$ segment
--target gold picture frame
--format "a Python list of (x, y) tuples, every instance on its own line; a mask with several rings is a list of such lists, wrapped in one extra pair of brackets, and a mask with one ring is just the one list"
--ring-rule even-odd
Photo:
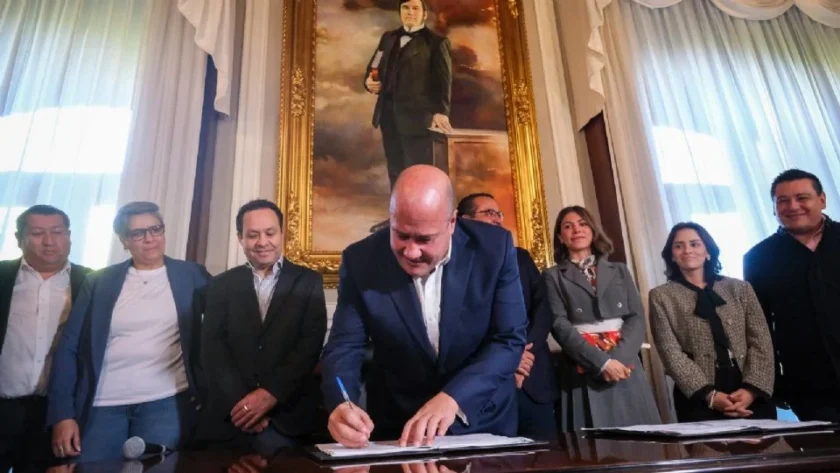
[[(286, 215), (285, 256), (293, 261), (323, 274), (326, 288), (337, 286), (341, 253), (337, 251), (315, 251), (312, 244), (313, 189), (313, 159), (315, 108), (316, 34), (317, 4), (326, 0), (290, 0), (285, 2), (283, 16), (282, 62), (278, 148), (278, 164), (277, 203)], [(515, 196), (517, 244), (529, 251), (541, 270), (551, 261), (551, 249), (536, 125), (524, 19), (521, 13), (521, 0), (493, 0), (501, 63), (502, 83), (513, 184)]]

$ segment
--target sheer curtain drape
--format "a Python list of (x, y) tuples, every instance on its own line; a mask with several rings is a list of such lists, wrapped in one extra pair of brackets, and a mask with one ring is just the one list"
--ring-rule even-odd
[[(771, 21), (747, 21), (727, 15), (707, 0), (695, 0), (656, 10), (625, 0), (608, 7), (604, 32), (608, 67), (607, 113), (611, 130), (619, 134), (616, 157), (620, 181), (632, 190), (641, 190), (626, 205), (637, 205), (665, 217), (652, 228), (631, 230), (631, 238), (643, 234), (653, 250), (664, 242), (667, 227), (681, 220), (695, 220), (706, 226), (720, 243), (725, 274), (741, 277), (743, 253), (777, 228), (769, 193), (769, 183), (782, 170), (796, 166), (819, 175), (826, 185), (830, 214), (840, 210), (840, 193), (836, 184), (840, 178), (840, 30), (819, 24), (795, 8)], [(639, 160), (652, 163), (651, 172), (639, 174)]]
[(16, 216), (33, 203), (51, 204), (65, 210), (70, 216), (74, 242), (70, 256), (73, 261), (96, 267), (105, 265), (108, 254), (102, 250), (110, 241), (110, 226), (115, 207), (131, 121), (131, 106), (147, 2), (139, 0), (103, 1), (79, 0), (0, 0), (0, 260), (20, 255), (14, 237)]
[[(840, 174), (840, 31), (811, 20), (798, 8), (774, 19), (761, 21), (739, 19), (722, 11), (709, 0), (685, 0), (667, 8), (651, 9), (630, 0), (616, 0), (604, 9), (598, 36), (603, 53), (602, 79), (605, 117), (608, 124), (616, 174), (637, 280), (644, 298), (650, 289), (664, 282), (664, 265), (659, 255), (671, 224), (692, 219), (708, 227), (720, 246), (724, 273), (740, 278), (744, 251), (777, 228), (768, 189), (773, 177), (786, 168), (799, 167), (818, 174), (824, 181), (829, 203), (828, 212), (837, 215), (840, 205), (837, 181)], [(658, 363), (651, 365), (651, 378), (665, 419), (670, 411), (670, 388)]]
[[(150, 12), (142, 43), (140, 64), (133, 102), (134, 106), (133, 125), (126, 155), (126, 164), (119, 188), (118, 205), (140, 200), (153, 201), (159, 205), (166, 224), (166, 255), (183, 260), (186, 253), (195, 176), (208, 55), (193, 41), (197, 31), (179, 11), (174, 0), (155, 0), (149, 2)], [(112, 238), (110, 263), (124, 260), (129, 256), (117, 238)]]
[[(143, 39), (137, 86), (134, 93), (134, 121), (127, 153), (125, 169), (120, 185), (118, 204), (136, 200), (153, 201), (159, 205), (166, 222), (167, 243), (166, 252), (169, 257), (185, 259), (190, 227), (208, 56), (212, 58), (217, 66), (217, 85), (214, 101), (214, 110), (226, 114), (230, 112), (235, 16), (234, 0), (148, 0), (150, 10)], [(118, 239), (112, 238), (110, 262), (121, 261), (128, 256)]]

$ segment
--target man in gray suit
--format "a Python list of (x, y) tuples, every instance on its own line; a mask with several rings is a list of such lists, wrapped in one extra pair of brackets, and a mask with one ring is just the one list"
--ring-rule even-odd
[(367, 66), (365, 88), (370, 92), (379, 96), (374, 111), (372, 124), (381, 129), (390, 182), (392, 189), (398, 175), (409, 166), (417, 164), (432, 164), (432, 144), (429, 127), (437, 128), (445, 132), (452, 131), (449, 121), (452, 72), (449, 40), (424, 27), (428, 12), (424, 0), (399, 0), (401, 27), (383, 34), (377, 48)]

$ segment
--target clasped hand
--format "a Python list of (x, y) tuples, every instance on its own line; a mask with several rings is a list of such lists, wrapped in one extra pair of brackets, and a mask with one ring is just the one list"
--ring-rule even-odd
[(753, 393), (746, 389), (741, 388), (730, 394), (722, 392), (716, 392), (712, 404), (712, 408), (722, 413), (726, 416), (735, 418), (752, 416), (753, 412), (748, 409), (755, 400)]
[(616, 383), (620, 381), (628, 379), (631, 375), (632, 369), (628, 367), (619, 361), (611, 358), (607, 363), (602, 373), (604, 380), (611, 383)]

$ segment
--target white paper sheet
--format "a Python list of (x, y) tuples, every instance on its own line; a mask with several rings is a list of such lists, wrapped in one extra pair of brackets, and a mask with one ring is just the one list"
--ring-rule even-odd
[(470, 434), (459, 436), (448, 436), (436, 438), (432, 446), (412, 447), (400, 447), (398, 441), (370, 442), (369, 446), (364, 448), (348, 448), (336, 443), (332, 444), (321, 444), (315, 445), (318, 449), (333, 458), (359, 458), (381, 456), (396, 454), (430, 453), (460, 450), (467, 450), (475, 448), (489, 448), (521, 445), (535, 443), (532, 439), (521, 437), (507, 437), (488, 434)]
[(700, 422), (654, 425), (641, 425), (613, 428), (597, 428), (583, 429), (589, 431), (614, 432), (644, 435), (644, 434), (661, 435), (676, 437), (690, 437), (707, 436), (743, 432), (769, 432), (793, 429), (806, 429), (831, 425), (831, 422), (818, 421), (802, 422), (796, 422), (754, 419), (732, 419)]

